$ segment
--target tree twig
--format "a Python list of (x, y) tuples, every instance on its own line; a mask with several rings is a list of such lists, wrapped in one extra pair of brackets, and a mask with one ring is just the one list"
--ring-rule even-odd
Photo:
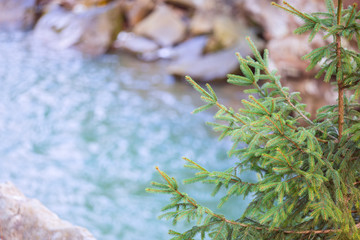
[[(344, 90), (342, 82), (342, 74), (339, 74), (339, 71), (341, 71), (342, 64), (341, 59), (341, 38), (340, 33), (336, 33), (336, 45), (337, 65), (337, 73), (338, 97), (338, 112), (339, 110), (338, 117), (338, 129), (339, 133), (338, 140), (340, 141), (341, 137), (342, 139), (344, 120)], [(341, 23), (342, 1), (343, 0), (338, 0), (337, 23), (339, 26)]]

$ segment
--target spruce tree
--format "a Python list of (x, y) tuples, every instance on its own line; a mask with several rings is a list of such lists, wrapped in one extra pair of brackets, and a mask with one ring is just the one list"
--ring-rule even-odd
[[(200, 93), (205, 105), (194, 110), (195, 113), (214, 107), (219, 108), (214, 117), (216, 122), (211, 124), (215, 130), (221, 132), (220, 139), (229, 136), (234, 143), (228, 155), (237, 157), (238, 161), (234, 166), (223, 172), (208, 170), (194, 161), (187, 158), (185, 167), (195, 169), (197, 174), (192, 178), (184, 181), (188, 184), (198, 182), (214, 184), (214, 195), (221, 189), (226, 189), (226, 195), (222, 197), (220, 205), (224, 204), (230, 197), (245, 197), (250, 195), (252, 200), (241, 217), (234, 219), (230, 219), (200, 204), (193, 198), (181, 191), (176, 180), (157, 168), (164, 181), (152, 183), (153, 187), (146, 190), (151, 192), (171, 194), (171, 202), (161, 210), (165, 212), (161, 217), (172, 219), (174, 223), (183, 219), (193, 223), (193, 227), (182, 233), (171, 231), (172, 239), (182, 240), (195, 239), (349, 239), (360, 239), (360, 105), (357, 100), (360, 93), (360, 53), (343, 47), (344, 41), (356, 41), (360, 50), (360, 13), (356, 9), (356, 4), (343, 9), (342, 0), (337, 0), (337, 5), (331, 0), (325, 0), (327, 12), (303, 13), (285, 1), (282, 5), (272, 4), (302, 19), (304, 24), (295, 30), (295, 34), (309, 33), (309, 42), (319, 33), (325, 39), (329, 39), (329, 44), (313, 50), (302, 58), (310, 62), (308, 70), (320, 66), (316, 77), (337, 86), (338, 100), (336, 105), (325, 106), (318, 109), (316, 117), (311, 117), (301, 102), (299, 93), (292, 93), (281, 84), (279, 74), (269, 69), (269, 52), (260, 53), (255, 47), (251, 40), (247, 39), (254, 56), (243, 57), (237, 53), (242, 75), (228, 74), (228, 83), (248, 87), (249, 99), (242, 101), (244, 107), (237, 111), (222, 104), (209, 84), (203, 88), (189, 77), (185, 79)], [(257, 172), (258, 182), (245, 182), (240, 175), (244, 171)]]

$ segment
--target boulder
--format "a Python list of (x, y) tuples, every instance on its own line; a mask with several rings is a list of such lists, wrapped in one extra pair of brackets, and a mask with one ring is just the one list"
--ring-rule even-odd
[(264, 36), (267, 41), (274, 38), (280, 38), (287, 35), (292, 32), (289, 28), (289, 20), (292, 16), (288, 13), (271, 5), (270, 1), (262, 0), (257, 1), (249, 0), (245, 0), (243, 7), (246, 13), (247, 17), (262, 27)]
[(235, 52), (239, 49), (232, 48), (227, 50), (223, 50), (215, 53), (209, 54), (193, 59), (186, 61), (176, 62), (171, 64), (168, 68), (168, 72), (173, 75), (182, 77), (188, 75), (195, 79), (199, 81), (203, 81), (207, 82), (219, 79), (224, 79), (228, 73), (234, 72), (234, 70), (238, 67), (238, 63), (235, 57)]
[(0, 29), (11, 30), (28, 30), (32, 28), (35, 22), (36, 12), (36, 0), (0, 0)]
[(267, 48), (270, 54), (270, 60), (274, 68), (276, 68), (284, 78), (300, 78), (314, 76), (314, 71), (309, 72), (305, 71), (309, 63), (310, 62), (302, 60), (302, 57), (316, 48), (324, 44), (324, 40), (319, 36), (315, 37), (311, 43), (308, 42), (308, 35), (290, 35), (285, 38), (279, 39), (274, 39), (270, 40), (267, 44)]
[[(213, 53), (209, 53), (204, 55), (200, 54), (201, 52), (198, 50), (194, 56), (193, 54), (190, 58), (187, 54), (180, 54), (178, 59), (170, 64), (167, 69), (169, 73), (173, 75), (182, 77), (188, 75), (199, 81), (203, 81), (207, 82), (221, 79), (225, 79), (227, 74), (236, 72), (237, 69), (239, 69), (239, 64), (235, 54), (237, 52), (244, 56), (251, 54), (251, 51), (246, 40), (245, 41), (245, 36), (241, 36), (239, 41), (231, 47)], [(254, 36), (252, 36), (252, 39), (259, 48), (262, 48), (263, 42), (258, 39)], [(201, 45), (201, 38), (198, 42), (198, 45)], [(189, 53), (191, 55), (190, 50)]]
[(198, 1), (194, 0), (165, 0), (166, 3), (172, 4), (182, 7), (186, 8), (193, 9), (196, 7), (196, 2)]
[(191, 20), (190, 25), (190, 33), (194, 36), (204, 34), (209, 34), (211, 33), (213, 29), (213, 25), (214, 19), (212, 14), (208, 12), (204, 11), (196, 11), (194, 15)]
[(196, 6), (197, 9), (203, 11), (209, 11), (220, 10), (216, 8), (221, 5), (223, 6), (224, 4), (222, 0), (194, 0), (194, 2)]
[(343, 5), (346, 9), (349, 5), (354, 5), (352, 4), (356, 3), (359, 5), (357, 5), (357, 9), (359, 12), (360, 6), (359, 4), (358, 4), (358, 0), (345, 0), (343, 1)]
[(34, 31), (34, 41), (55, 49), (63, 49), (74, 48), (86, 54), (95, 55), (100, 55), (106, 52), (112, 44), (121, 29), (121, 21), (120, 6), (118, 2), (115, 2), (105, 6), (89, 8), (83, 11), (76, 12), (70, 11), (60, 6), (56, 5), (39, 20)]
[[(320, 37), (316, 37), (313, 42), (309, 44), (307, 40), (307, 35), (294, 35), (293, 31), (304, 23), (301, 19), (288, 13), (283, 10), (271, 5), (268, 1), (264, 0), (258, 1), (244, 0), (244, 8), (250, 19), (260, 25), (263, 29), (265, 39), (268, 40), (266, 47), (269, 51), (271, 60), (274, 68), (277, 68), (284, 79), (291, 78), (297, 78), (309, 75), (305, 70), (308, 63), (303, 61), (301, 57), (315, 48), (325, 44), (325, 41)], [(307, 1), (295, 0), (290, 3), (295, 7), (304, 12), (324, 11), (324, 5), (322, 0), (311, 0)]]
[(55, 214), (49, 210), (37, 200), (27, 198), (10, 182), (0, 184), (0, 239), (18, 240), (27, 239), (76, 240), (96, 240), (89, 231), (84, 228), (78, 227), (73, 225), (68, 222), (62, 220)]
[(155, 51), (159, 48), (158, 44), (151, 40), (145, 37), (139, 36), (133, 33), (125, 32), (120, 32), (116, 40), (113, 45), (115, 49), (124, 50), (132, 53), (139, 54), (144, 54)]
[(244, 38), (244, 33), (248, 32), (249, 27), (245, 23), (245, 22), (240, 19), (236, 19), (223, 14), (214, 16), (213, 25), (213, 33), (211, 38), (205, 50), (210, 52), (215, 51), (233, 46), (238, 42), (244, 40), (239, 38)]
[(153, 1), (151, 0), (125, 0), (127, 1), (123, 1), (122, 6), (126, 21), (127, 24), (129, 28), (132, 28), (141, 21), (154, 9), (155, 5)]
[(336, 105), (337, 103), (336, 98), (337, 100), (337, 92), (334, 85), (329, 84), (322, 81), (317, 81), (312, 78), (305, 77), (300, 80), (298, 79), (291, 79), (286, 82), (286, 86), (289, 87), (291, 92), (299, 92), (303, 103), (306, 104), (305, 110), (311, 113), (312, 118), (316, 115), (317, 109), (325, 105)]
[(144, 36), (154, 40), (159, 44), (164, 47), (171, 46), (181, 41), (185, 38), (187, 28), (185, 23), (184, 23), (179, 15), (171, 8), (165, 5), (159, 5), (151, 14), (138, 24), (135, 26), (134, 31), (136, 34)]
[(185, 62), (191, 60), (197, 59), (199, 58), (203, 55), (204, 49), (210, 37), (206, 36), (197, 36), (186, 41), (173, 48), (173, 50), (172, 59), (177, 61), (178, 63), (181, 62)]
[(167, 47), (161, 48), (155, 51), (150, 52), (146, 52), (140, 55), (141, 59), (147, 61), (152, 61), (160, 59), (164, 59), (176, 61), (176, 63), (180, 63), (200, 58), (203, 52), (205, 46), (208, 40), (208, 36), (197, 36), (186, 41), (174, 47)]

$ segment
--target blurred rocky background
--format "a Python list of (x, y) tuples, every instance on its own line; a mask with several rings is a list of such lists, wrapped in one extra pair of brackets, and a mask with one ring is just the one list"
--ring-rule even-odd
[[(324, 40), (319, 36), (311, 44), (307, 40), (307, 35), (294, 35), (292, 31), (302, 24), (301, 20), (271, 5), (271, 0), (1, 0), (0, 5), (0, 28), (7, 30), (32, 30), (33, 42), (55, 50), (74, 49), (95, 57), (108, 52), (128, 52), (145, 61), (167, 60), (169, 74), (181, 77), (188, 75), (199, 81), (224, 80), (227, 73), (238, 72), (238, 63), (234, 53), (239, 52), (244, 56), (251, 54), (244, 37), (250, 36), (260, 50), (265, 48), (269, 49), (273, 67), (278, 69), (284, 83), (292, 90), (301, 92), (309, 111), (313, 113), (320, 106), (337, 100), (331, 87), (319, 80), (313, 80), (314, 71), (306, 72), (307, 61), (301, 61), (301, 57), (313, 49), (324, 44)], [(289, 0), (289, 3), (304, 11), (312, 12), (324, 9), (324, 0)], [(344, 4), (352, 4), (357, 0), (349, 0)]]

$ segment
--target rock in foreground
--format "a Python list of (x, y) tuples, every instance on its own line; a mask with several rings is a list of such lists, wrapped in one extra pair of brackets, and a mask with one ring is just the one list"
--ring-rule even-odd
[(96, 240), (89, 231), (84, 228), (74, 226), (68, 222), (61, 220), (57, 215), (53, 213), (40, 203), (38, 200), (26, 198), (12, 183), (7, 182), (0, 184), (0, 239), (22, 240), (29, 239), (33, 240), (37, 239), (46, 240)]
[(17, 30), (22, 29), (26, 30), (31, 29), (35, 21), (35, 11), (36, 9), (35, 0), (0, 0), (0, 29), (2, 30), (4, 29), (9, 30), (13, 29)]

